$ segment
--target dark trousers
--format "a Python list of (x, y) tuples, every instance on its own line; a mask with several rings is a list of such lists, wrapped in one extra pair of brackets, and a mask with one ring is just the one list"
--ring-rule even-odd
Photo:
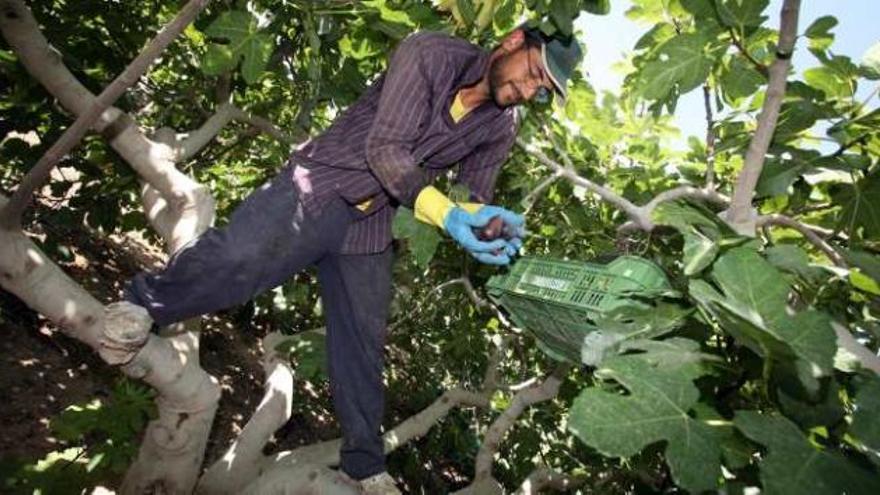
[(386, 327), (391, 287), (392, 250), (366, 255), (343, 255), (339, 253), (347, 228), (355, 215), (341, 198), (323, 206), (318, 214), (304, 212), (292, 175), (292, 166), (288, 165), (273, 179), (255, 191), (234, 211), (227, 226), (208, 230), (173, 256), (164, 270), (158, 273), (137, 275), (128, 286), (126, 299), (147, 309), (156, 323), (162, 326), (245, 302), (261, 292), (279, 285), (307, 266), (316, 265), (326, 317), (328, 370), (334, 407), (343, 432), (340, 468), (354, 479), (361, 479), (386, 470), (380, 428), (384, 406), (384, 387), (382, 381)]

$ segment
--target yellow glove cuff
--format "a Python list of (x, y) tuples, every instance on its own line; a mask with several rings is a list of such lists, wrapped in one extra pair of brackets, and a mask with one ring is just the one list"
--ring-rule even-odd
[(444, 221), (447, 215), (456, 205), (447, 197), (441, 192), (432, 186), (428, 186), (423, 189), (416, 198), (414, 206), (414, 215), (416, 219), (422, 222), (437, 226), (442, 229), (444, 228)]
[(458, 203), (457, 205), (462, 208), (469, 213), (473, 214), (475, 213), (484, 206), (484, 204), (478, 203)]

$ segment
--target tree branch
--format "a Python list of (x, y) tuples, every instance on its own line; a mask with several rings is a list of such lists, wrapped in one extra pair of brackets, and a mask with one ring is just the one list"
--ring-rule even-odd
[(574, 476), (560, 473), (546, 466), (539, 466), (532, 471), (522, 483), (514, 495), (537, 495), (547, 488), (558, 490), (573, 490), (585, 484), (590, 479), (586, 476)]
[[(23, 179), (7, 205), (0, 214), (0, 226), (10, 230), (20, 229), (22, 214), (31, 201), (34, 191), (44, 184), (55, 164), (73, 148), (106, 110), (133, 84), (139, 79), (162, 52), (184, 29), (207, 4), (209, 0), (191, 0), (178, 14), (116, 78), (101, 93), (84, 113), (79, 114), (76, 120), (40, 159)], [(3, 0), (1, 18), (15, 19), (24, 15), (27, 8), (20, 0)]]
[[(127, 486), (161, 485), (171, 493), (189, 493), (195, 484), (220, 392), (219, 384), (198, 365), (198, 336), (193, 332), (184, 332), (171, 338), (163, 338), (150, 334), (146, 328), (127, 327), (124, 332), (114, 332), (106, 323), (114, 315), (59, 268), (21, 231), (0, 230), (0, 285), (58, 326), (65, 334), (87, 344), (111, 365), (120, 365), (121, 370), (130, 377), (143, 380), (159, 392), (158, 404), (159, 416), (150, 422), (145, 433), (139, 458), (148, 457), (146, 461), (135, 461), (125, 478)], [(7, 200), (0, 195), (0, 207)], [(142, 489), (125, 493), (143, 493)]]
[(263, 354), (263, 365), (266, 376), (264, 397), (242, 430), (223, 456), (210, 467), (200, 478), (196, 491), (200, 493), (212, 494), (222, 492), (238, 480), (250, 480), (258, 471), (260, 462), (264, 457), (262, 450), (274, 432), (284, 425), (290, 418), (292, 409), (294, 373), (286, 356), (280, 355), (274, 348), (285, 340), (285, 336), (274, 331), (262, 339)]
[(710, 202), (720, 206), (727, 205), (730, 200), (722, 194), (712, 189), (702, 189), (690, 186), (680, 186), (669, 190), (661, 192), (645, 205), (644, 209), (650, 214), (658, 205), (662, 203), (679, 199), (697, 199)]
[(550, 168), (560, 176), (565, 178), (576, 184), (581, 186), (599, 196), (604, 200), (612, 204), (623, 211), (634, 221), (638, 223), (646, 230), (650, 230), (650, 220), (644, 216), (640, 208), (625, 198), (612, 191), (585, 178), (579, 175), (573, 170), (563, 166), (551, 159), (533, 144), (528, 143), (523, 139), (518, 137), (516, 141), (521, 148), (536, 158), (542, 163)]
[(490, 354), (487, 361), (487, 365), (482, 383), (480, 388), (480, 392), (488, 401), (494, 393), (503, 386), (499, 378), (500, 372), (500, 365), (505, 355), (511, 336), (508, 335), (503, 337)]
[(462, 276), (442, 283), (433, 289), (432, 289), (431, 293), (438, 292), (451, 285), (460, 284), (462, 285), (467, 295), (477, 307), (486, 308), (491, 306), (486, 300), (479, 296), (469, 278), (465, 276)]
[(705, 142), (706, 148), (706, 160), (707, 164), (705, 189), (715, 189), (715, 143), (716, 139), (715, 135), (713, 114), (711, 104), (711, 91), (708, 83), (703, 85), (704, 105), (706, 116), (706, 138)]
[(233, 106), (234, 116), (235, 120), (247, 123), (257, 129), (281, 142), (293, 145), (297, 144), (308, 137), (308, 133), (304, 130), (298, 127), (294, 127), (295, 132), (292, 136), (286, 133), (272, 122), (265, 118), (251, 114)]
[[(148, 139), (132, 117), (112, 106), (106, 110), (94, 124), (95, 129), (103, 134), (112, 148), (120, 154), (156, 194), (155, 202), (144, 205), (148, 217), (165, 240), (167, 250), (172, 254), (213, 222), (213, 201), (207, 189), (176, 168), (174, 150), (177, 143), (172, 132), (162, 133), (157, 131), (157, 140)], [(0, 0), (1, 9), (13, 8), (14, 16), (0, 15), (0, 30), (29, 73), (70, 112), (78, 115), (87, 111), (96, 100), (95, 96), (76, 79), (64, 65), (58, 52), (50, 46), (29, 9), (18, 0)], [(163, 212), (163, 224), (158, 226), (150, 216), (150, 211)]]
[(239, 121), (248, 124), (281, 142), (291, 145), (296, 144), (305, 133), (299, 132), (296, 137), (288, 135), (270, 121), (262, 117), (254, 116), (242, 110), (230, 103), (223, 103), (218, 106), (216, 111), (197, 130), (190, 132), (186, 138), (181, 141), (178, 146), (178, 160), (186, 160), (194, 156), (213, 140), (223, 127), (233, 120)]
[[(392, 430), (385, 433), (383, 439), (386, 455), (408, 442), (423, 436), (453, 408), (459, 406), (468, 406), (484, 408), (489, 407), (489, 399), (482, 393), (476, 393), (460, 388), (455, 388), (445, 392), (429, 406), (402, 422)], [(258, 472), (266, 473), (277, 470), (285, 470), (298, 467), (305, 463), (328, 466), (338, 464), (341, 444), (341, 439), (332, 440), (304, 446), (290, 451), (280, 452), (262, 459), (258, 468)], [(252, 479), (240, 479), (225, 488), (216, 495), (238, 493), (237, 483), (249, 483)]]
[[(392, 452), (404, 444), (423, 436), (455, 407), (466, 406), (482, 408), (488, 408), (492, 394), (498, 389), (498, 368), (506, 350), (507, 338), (490, 353), (484, 378), (479, 391), (475, 392), (459, 387), (446, 391), (430, 405), (418, 413), (406, 419), (390, 431), (386, 432), (383, 438), (384, 447), (386, 454)], [(237, 480), (232, 480), (218, 492), (210, 492), (217, 495), (239, 493), (239, 489), (251, 481), (258, 471), (262, 473), (261, 478), (267, 474), (282, 470), (296, 469), (307, 463), (325, 466), (338, 464), (341, 438), (309, 445), (289, 451), (281, 452), (261, 459), (255, 472), (249, 476), (243, 475)]]
[(561, 364), (539, 385), (532, 386), (521, 390), (515, 394), (509, 406), (491, 425), (485, 435), (481, 446), (476, 458), (474, 484), (492, 477), (492, 467), (495, 455), (498, 451), (506, 434), (514, 425), (519, 416), (531, 405), (552, 399), (557, 395), (562, 382), (572, 367), (568, 364)]
[(781, 214), (770, 214), (759, 217), (756, 221), (756, 226), (761, 227), (767, 225), (777, 225), (790, 228), (799, 232), (811, 243), (826, 254), (831, 261), (838, 267), (846, 268), (847, 264), (841, 255), (815, 231), (806, 225), (796, 220)]
[(712, 189), (706, 188), (701, 189), (691, 186), (680, 186), (660, 193), (645, 205), (638, 206), (616, 193), (577, 174), (573, 168), (565, 167), (550, 158), (536, 147), (525, 142), (522, 138), (517, 138), (517, 144), (525, 151), (533, 156), (560, 176), (597, 194), (604, 200), (626, 213), (630, 220), (619, 228), (620, 231), (639, 229), (650, 232), (655, 226), (651, 218), (654, 209), (661, 203), (683, 198), (700, 199), (724, 206), (729, 203), (729, 199), (725, 196)]
[(797, 28), (800, 0), (785, 0), (781, 11), (780, 34), (776, 58), (769, 70), (769, 80), (765, 99), (756, 130), (750, 143), (745, 159), (745, 164), (738, 178), (731, 205), (726, 215), (727, 222), (739, 233), (745, 235), (754, 235), (755, 228), (754, 223), (756, 215), (751, 204), (753, 194), (762, 170), (766, 154), (772, 139), (778, 119), (781, 105), (785, 94), (788, 72), (791, 65), (791, 58), (797, 34)]
[(547, 188), (563, 175), (559, 172), (554, 172), (553, 174), (547, 177), (522, 199), (520, 203), (524, 209), (524, 213), (529, 212), (536, 201), (538, 196), (544, 192)]

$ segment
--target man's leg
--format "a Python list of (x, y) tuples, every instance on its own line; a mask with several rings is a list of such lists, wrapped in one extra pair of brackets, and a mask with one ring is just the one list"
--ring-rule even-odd
[[(208, 230), (173, 256), (164, 270), (153, 274), (140, 273), (132, 281), (126, 292), (126, 300), (145, 308), (156, 323), (162, 326), (243, 303), (262, 291), (279, 285), (295, 273), (315, 262), (327, 251), (334, 252), (341, 241), (350, 217), (342, 201), (330, 203), (316, 219), (303, 212), (292, 177), (292, 167), (287, 166), (274, 178), (250, 194), (234, 211), (227, 226)], [(341, 226), (335, 229), (324, 228), (328, 223)]]
[(328, 366), (332, 397), (337, 417), (343, 430), (340, 468), (353, 479), (360, 480), (385, 471), (385, 458), (380, 431), (384, 408), (384, 386), (382, 381), (386, 327), (391, 291), (392, 250), (390, 246), (385, 252), (371, 255), (328, 255), (318, 265), (322, 296), (326, 313)]

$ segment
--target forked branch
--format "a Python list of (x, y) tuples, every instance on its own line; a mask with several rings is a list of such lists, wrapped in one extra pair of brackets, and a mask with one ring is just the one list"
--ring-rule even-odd
[[(48, 178), (51, 170), (59, 160), (72, 150), (98, 119), (126, 90), (140, 78), (164, 50), (192, 21), (207, 4), (209, 0), (191, 0), (177, 15), (111, 83), (104, 89), (87, 110), (79, 115), (76, 120), (39, 160), (29, 173), (25, 176), (12, 196), (8, 204), (0, 213), (0, 227), (10, 230), (20, 229), (22, 216), (37, 189), (43, 185)], [(21, 0), (3, 0), (1, 16), (12, 19), (22, 16), (27, 8)]]
[(727, 222), (738, 232), (744, 235), (754, 236), (756, 214), (751, 205), (753, 194), (764, 165), (765, 157), (775, 131), (786, 88), (787, 79), (796, 38), (800, 0), (784, 0), (781, 12), (780, 33), (775, 60), (769, 69), (769, 80), (763, 107), (758, 119), (757, 129), (752, 137), (746, 154), (744, 166), (738, 177), (731, 204), (726, 216)]

